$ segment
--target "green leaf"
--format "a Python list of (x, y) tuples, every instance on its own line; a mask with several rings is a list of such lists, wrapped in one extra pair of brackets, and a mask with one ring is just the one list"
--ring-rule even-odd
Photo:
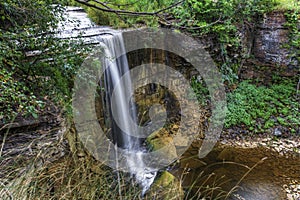
[(37, 113), (33, 112), (31, 114), (36, 120), (38, 117)]

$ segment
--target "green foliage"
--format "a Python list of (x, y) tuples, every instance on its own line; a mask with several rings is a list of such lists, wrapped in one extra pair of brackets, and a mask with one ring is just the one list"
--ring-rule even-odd
[[(153, 16), (126, 15), (114, 13), (110, 13), (101, 11), (94, 8), (86, 8), (90, 18), (97, 24), (102, 25), (107, 25), (120, 28), (130, 27), (130, 26), (139, 24), (143, 25), (152, 26), (158, 26), (158, 21), (157, 17)], [(109, 0), (111, 1), (106, 1), (106, 5), (112, 9), (119, 10), (125, 10), (133, 12), (153, 12), (159, 10), (168, 6), (175, 2), (171, 0), (139, 0), (141, 1), (133, 0)], [(101, 5), (94, 2), (93, 4), (102, 7)]]
[(189, 30), (190, 30), (201, 35), (207, 34), (211, 34), (216, 35), (220, 43), (237, 46), (240, 42), (236, 39), (237, 23), (239, 22), (255, 20), (254, 16), (261, 14), (270, 10), (275, 3), (271, 0), (251, 0), (247, 1), (239, 0), (207, 0), (203, 1), (195, 0), (187, 0), (180, 6), (174, 9), (174, 16), (181, 20), (178, 25), (183, 26)]
[(209, 93), (208, 89), (205, 84), (205, 82), (201, 79), (196, 78), (198, 77), (192, 77), (190, 85), (192, 87), (193, 91), (194, 94), (197, 99), (198, 102), (202, 105), (207, 105), (207, 104), (209, 100)]
[[(214, 51), (218, 49), (218, 53), (213, 52), (217, 58), (216, 60), (223, 75), (223, 80), (230, 84), (235, 82), (238, 78), (237, 74), (238, 70), (246, 55), (242, 55), (243, 50), (241, 36), (238, 31), (244, 23), (255, 25), (263, 14), (280, 7), (289, 8), (296, 7), (297, 1), (293, 0), (289, 1), (285, 0), (250, 0), (246, 1), (242, 0), (187, 0), (178, 6), (172, 9), (165, 11), (161, 18), (153, 17), (122, 15), (118, 15), (115, 13), (107, 13), (89, 8), (89, 15), (97, 24), (121, 27), (127, 27), (133, 24), (139, 24), (151, 26), (157, 26), (159, 20), (164, 22), (163, 18), (171, 14), (176, 20), (172, 20), (168, 22), (174, 27), (188, 31), (197, 36), (206, 36), (215, 40), (215, 46), (210, 50)], [(171, 5), (174, 1), (168, 0), (152, 1), (140, 0), (142, 1), (130, 0), (111, 0), (106, 2), (112, 9), (121, 10), (125, 10), (137, 12), (152, 12)], [(294, 46), (299, 46), (299, 37), (293, 37)], [(295, 23), (293, 23), (294, 30), (299, 32), (296, 28)]]
[(189, 31), (198, 36), (206, 36), (214, 38), (217, 41), (215, 49), (219, 49), (220, 51), (218, 60), (220, 60), (219, 64), (223, 77), (224, 81), (231, 83), (237, 80), (237, 72), (242, 58), (233, 57), (231, 52), (241, 52), (241, 38), (238, 33), (239, 25), (246, 21), (249, 23), (256, 23), (258, 17), (272, 8), (275, 3), (271, 0), (251, 0), (247, 1), (241, 0), (206, 0), (202, 1), (198, 0), (187, 0), (181, 5), (174, 9), (173, 14), (178, 20), (173, 25)]
[(287, 20), (286, 27), (288, 27), (290, 32), (289, 33), (290, 42), (286, 46), (287, 48), (292, 49), (290, 55), (290, 57), (296, 61), (300, 62), (300, 48), (299, 50), (300, 42), (299, 21), (300, 17), (299, 12), (300, 2), (298, 8), (298, 9), (289, 10), (285, 11), (285, 15)]
[(3, 124), (9, 122), (19, 114), (20, 115), (26, 116), (30, 115), (37, 119), (38, 109), (43, 108), (44, 103), (37, 98), (29, 89), (23, 82), (18, 82), (12, 77), (12, 73), (7, 72), (5, 69), (0, 69), (0, 78), (1, 82), (0, 93), (0, 120)]
[(248, 81), (244, 81), (239, 84), (238, 88), (227, 96), (228, 102), (228, 112), (226, 118), (225, 127), (229, 128), (230, 126), (245, 125), (251, 130), (261, 131), (275, 126), (276, 125), (281, 125), (291, 129), (300, 125), (299, 105), (296, 99), (296, 85), (293, 81), (285, 80), (280, 83), (272, 85), (268, 87), (264, 86), (256, 86)]
[[(242, 0), (187, 0), (178, 6), (163, 13), (161, 18), (153, 17), (122, 15), (118, 15), (114, 13), (106, 13), (89, 8), (89, 15), (97, 24), (121, 27), (127, 27), (133, 24), (139, 24), (151, 26), (158, 26), (157, 20), (164, 21), (163, 17), (172, 15), (176, 20), (167, 21), (174, 27), (188, 31), (197, 36), (206, 36), (215, 40), (214, 45), (211, 49), (217, 58), (214, 58), (218, 65), (223, 75), (223, 80), (230, 84), (235, 82), (238, 78), (237, 73), (240, 66), (247, 55), (243, 55), (242, 39), (239, 30), (243, 24), (250, 24), (254, 27), (263, 14), (274, 10), (282, 8), (286, 9), (299, 8), (299, 2), (295, 0), (250, 0), (246, 1)], [(171, 5), (175, 1), (167, 0), (156, 1), (152, 0), (148, 1), (144, 0), (139, 1), (133, 0), (110, 0), (105, 3), (112, 8), (118, 10), (125, 10), (137, 12), (152, 12)], [(297, 26), (293, 21), (292, 25), (293, 33), (292, 39), (293, 47), (297, 47), (300, 45)], [(295, 15), (290, 17), (296, 20)], [(294, 54), (299, 54), (299, 52), (294, 51)]]
[(80, 65), (82, 59), (78, 54), (83, 52), (80, 41), (73, 41), (65, 39), (58, 39), (55, 35), (54, 31), (58, 26), (58, 22), (65, 21), (63, 13), (64, 9), (63, 4), (67, 1), (43, 0), (39, 1), (23, 0), (5, 0), (0, 3), (0, 11), (1, 15), (0, 24), (0, 67), (2, 75), (7, 81), (2, 89), (4, 93), (1, 96), (1, 102), (8, 106), (2, 106), (0, 112), (4, 114), (4, 118), (11, 119), (18, 112), (23, 115), (29, 112), (36, 117), (39, 103), (36, 103), (36, 96), (48, 95), (54, 98), (58, 96), (70, 96), (70, 90), (76, 70)]

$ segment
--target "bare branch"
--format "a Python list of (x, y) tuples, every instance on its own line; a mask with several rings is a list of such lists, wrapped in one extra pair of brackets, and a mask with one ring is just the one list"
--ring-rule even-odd
[(154, 13), (156, 15), (164, 11), (168, 10), (177, 6), (183, 3), (185, 1), (183, 0), (181, 1), (180, 1), (169, 6), (163, 9), (159, 10)]
[[(167, 7), (154, 12), (137, 12), (126, 10), (121, 10), (113, 9), (107, 5), (107, 3), (102, 2), (98, 0), (88, 1), (90, 0), (74, 0), (77, 2), (87, 6), (90, 7), (100, 10), (104, 12), (116, 13), (121, 14), (131, 15), (138, 16), (156, 16), (160, 13), (175, 7), (184, 2), (183, 0), (173, 4)], [(95, 5), (89, 2), (94, 2), (99, 4), (100, 5)]]
[(222, 16), (219, 16), (218, 20), (215, 21), (209, 24), (203, 25), (204, 26), (191, 27), (185, 26), (181, 26), (177, 24), (175, 24), (161, 17), (159, 17), (160, 21), (160, 23), (166, 26), (170, 26), (175, 27), (180, 29), (193, 30), (197, 30), (205, 28), (222, 22), (221, 20)]
[(135, 2), (120, 4), (119, 4), (111, 2), (106, 2), (107, 6), (108, 4), (111, 5), (119, 7), (123, 7), (130, 6), (135, 4), (140, 0), (136, 0)]

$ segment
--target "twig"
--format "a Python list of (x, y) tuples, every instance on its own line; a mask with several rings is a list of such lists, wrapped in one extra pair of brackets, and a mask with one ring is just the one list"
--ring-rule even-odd
[(0, 128), (0, 131), (4, 129), (9, 126), (11, 126), (15, 124), (18, 124), (14, 122), (13, 123), (9, 123), (4, 125)]

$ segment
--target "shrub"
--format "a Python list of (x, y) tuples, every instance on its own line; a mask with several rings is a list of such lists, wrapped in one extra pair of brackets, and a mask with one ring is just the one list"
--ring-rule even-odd
[[(3, 118), (10, 119), (18, 112), (23, 115), (31, 110), (31, 114), (36, 117), (39, 104), (33, 99), (39, 99), (35, 96), (47, 95), (52, 97), (63, 96), (69, 96), (73, 82), (73, 78), (76, 70), (81, 63), (82, 57), (78, 56), (78, 53), (82, 52), (81, 42), (77, 40), (75, 41), (58, 39), (55, 35), (54, 31), (60, 21), (67, 21), (64, 18), (64, 9), (63, 4), (67, 1), (44, 0), (40, 1), (22, 0), (6, 0), (0, 3), (0, 11), (1, 13), (0, 26), (1, 31), (0, 36), (0, 63), (1, 75), (6, 81), (2, 80), (1, 97), (2, 106), (0, 112), (5, 115)], [(35, 56), (29, 56), (30, 54)]]

